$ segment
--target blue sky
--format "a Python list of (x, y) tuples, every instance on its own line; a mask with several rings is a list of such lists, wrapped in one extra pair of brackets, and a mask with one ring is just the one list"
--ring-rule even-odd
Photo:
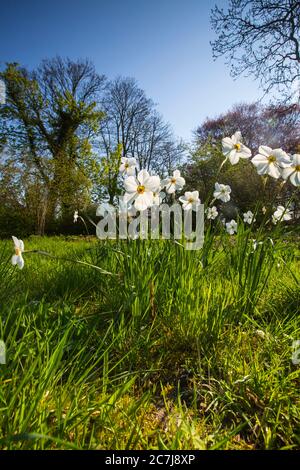
[(222, 58), (213, 62), (209, 41), (214, 38), (209, 21), (210, 10), (216, 3), (221, 6), (226, 6), (227, 0), (51, 0), (10, 0), (0, 5), (0, 66), (9, 61), (16, 61), (30, 68), (36, 67), (43, 58), (59, 55), (73, 58), (88, 57), (94, 62), (98, 72), (112, 78), (118, 75), (135, 77), (146, 92), (158, 105), (158, 109), (173, 128), (176, 135), (187, 140), (191, 138), (191, 132), (207, 117), (213, 117), (230, 108), (235, 102), (253, 102), (261, 96), (257, 83), (245, 77), (235, 81), (231, 78)]

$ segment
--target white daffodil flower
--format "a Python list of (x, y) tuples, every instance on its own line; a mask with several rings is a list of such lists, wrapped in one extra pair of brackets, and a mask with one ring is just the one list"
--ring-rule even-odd
[(251, 161), (256, 168), (259, 175), (268, 175), (276, 179), (280, 177), (282, 173), (282, 169), (290, 165), (290, 160), (287, 154), (281, 149), (276, 149), (272, 150), (270, 147), (264, 146), (259, 146), (259, 152)]
[(121, 157), (121, 164), (119, 170), (119, 172), (125, 176), (133, 176), (135, 173), (135, 169), (137, 165), (136, 159), (134, 158)]
[(222, 146), (224, 157), (229, 158), (230, 164), (234, 165), (238, 163), (240, 158), (246, 159), (251, 157), (251, 150), (243, 144), (241, 142), (242, 137), (240, 131), (238, 131), (230, 137), (226, 137), (222, 139)]
[(207, 219), (212, 220), (213, 220), (218, 216), (218, 212), (216, 207), (214, 206), (210, 207), (209, 207), (206, 212)]
[(199, 193), (198, 191), (195, 191), (191, 192), (185, 192), (184, 196), (179, 197), (179, 200), (182, 204), (183, 210), (192, 210), (190, 209), (196, 210), (198, 206), (199, 206), (201, 202), (199, 198)]
[(141, 170), (138, 174), (137, 179), (133, 176), (128, 176), (125, 181), (124, 184), (126, 192), (124, 196), (124, 200), (127, 204), (128, 202), (133, 203), (134, 200), (134, 206), (137, 210), (141, 211), (145, 210), (153, 205), (153, 193), (157, 191), (160, 186), (160, 180), (159, 176), (150, 176), (147, 170)]
[(300, 154), (295, 154), (290, 158), (292, 158), (291, 165), (282, 171), (282, 175), (284, 179), (288, 179), (289, 178), (291, 183), (295, 186), (300, 186)]
[(273, 224), (277, 224), (278, 221), (287, 221), (292, 219), (292, 214), (288, 208), (284, 208), (284, 206), (278, 206), (272, 217), (272, 220)]
[(74, 223), (76, 223), (78, 219), (79, 215), (77, 210), (75, 210), (74, 215)]
[(236, 232), (237, 232), (237, 222), (235, 220), (231, 220), (231, 221), (226, 223), (226, 228), (227, 234), (228, 232), (231, 236), (232, 235)]
[(166, 188), (166, 192), (169, 194), (173, 194), (176, 190), (181, 190), (185, 184), (185, 180), (184, 178), (180, 176), (180, 171), (176, 169), (173, 173), (173, 176), (168, 177), (162, 181), (162, 186)]
[(215, 183), (215, 190), (213, 194), (214, 198), (222, 200), (223, 202), (227, 202), (231, 199), (230, 198), (231, 189), (229, 185), (219, 184), (220, 183)]
[(244, 222), (245, 223), (249, 223), (247, 224), (251, 225), (253, 221), (254, 223), (256, 219), (255, 220), (254, 215), (251, 211), (247, 211), (247, 212), (243, 214)]
[(17, 265), (21, 269), (23, 269), (24, 265), (24, 260), (22, 254), (24, 251), (24, 245), (23, 241), (19, 239), (14, 236), (12, 236), (13, 241), (14, 243), (15, 253), (12, 257), (11, 261), (14, 266)]

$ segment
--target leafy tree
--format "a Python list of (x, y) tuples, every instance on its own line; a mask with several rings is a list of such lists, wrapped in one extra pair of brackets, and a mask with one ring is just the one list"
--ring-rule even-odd
[(40, 218), (38, 231), (43, 232), (46, 214), (51, 221), (57, 213), (68, 213), (79, 198), (87, 200), (91, 185), (90, 177), (91, 163), (94, 157), (92, 143), (103, 115), (97, 103), (105, 81), (105, 77), (97, 74), (92, 63), (87, 60), (73, 61), (59, 57), (49, 60), (45, 60), (37, 70), (31, 72), (11, 62), (0, 75), (6, 86), (6, 103), (1, 108), (0, 142), (15, 161), (16, 165), (24, 169), (35, 182), (38, 177), (42, 185), (41, 190), (46, 206), (43, 210), (44, 217)]

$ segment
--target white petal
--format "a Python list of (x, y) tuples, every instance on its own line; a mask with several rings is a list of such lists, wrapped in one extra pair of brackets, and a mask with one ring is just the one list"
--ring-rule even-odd
[(129, 158), (128, 161), (128, 163), (130, 167), (135, 166), (136, 166), (136, 159), (134, 158)]
[(17, 264), (18, 256), (14, 254), (11, 259), (11, 261), (12, 265), (16, 265)]
[(149, 176), (149, 177), (144, 179), (144, 183), (146, 190), (146, 191), (155, 192), (159, 189), (160, 185), (160, 180), (159, 176)]
[(166, 187), (166, 190), (168, 194), (172, 194), (175, 193), (176, 187), (175, 189), (175, 184), (170, 182)]
[(19, 240), (19, 247), (22, 252), (24, 251), (24, 243), (20, 238)]
[(239, 156), (242, 158), (250, 158), (251, 156), (251, 150), (247, 147), (242, 144), (241, 143), (241, 148), (239, 152)]
[(181, 188), (185, 185), (185, 179), (182, 177), (177, 177), (176, 182), (176, 187)]
[(269, 164), (269, 162), (267, 158), (264, 155), (258, 154), (252, 158), (251, 162), (256, 166), (262, 164)]
[(292, 157), (294, 167), (295, 166), (300, 166), (300, 154), (295, 154)]
[(199, 191), (193, 191), (192, 193), (192, 197), (194, 200), (198, 200), (199, 198)]
[(293, 167), (289, 167), (284, 169), (283, 169), (282, 173), (282, 177), (285, 179), (288, 179), (291, 174), (295, 171)]
[(296, 171), (291, 175), (290, 179), (291, 183), (295, 186), (300, 186), (300, 171)]
[(272, 148), (271, 148), (267, 146), (260, 146), (259, 149), (259, 154), (261, 154), (266, 157), (267, 157), (272, 154)]
[(161, 181), (161, 186), (164, 187), (168, 184), (170, 183), (171, 179), (170, 177), (166, 178)]
[(191, 203), (187, 201), (186, 200), (183, 204), (183, 210), (191, 210), (192, 208), (192, 203)]
[(143, 169), (144, 170), (141, 170), (138, 174), (137, 178), (140, 184), (143, 185), (144, 185), (144, 181), (148, 179), (149, 178), (149, 174), (147, 170)]
[(173, 173), (173, 177), (177, 179), (178, 178), (180, 178), (180, 171), (179, 170), (175, 170)]
[(267, 163), (263, 164), (261, 163), (256, 165), (257, 173), (260, 175), (268, 174), (269, 168), (269, 164)]
[(223, 154), (226, 155), (233, 149), (234, 145), (234, 144), (231, 138), (227, 137), (222, 139), (222, 146)]
[(134, 205), (137, 210), (141, 211), (145, 210), (152, 205), (153, 201), (153, 194), (149, 192), (144, 192), (143, 194), (139, 194), (136, 199)]
[(241, 132), (240, 131), (236, 131), (234, 135), (232, 136), (232, 140), (235, 144), (240, 143), (240, 142), (242, 138)]
[(134, 176), (135, 174), (135, 167), (133, 166), (129, 167), (131, 166), (129, 166), (126, 171), (127, 175), (130, 176)]
[(239, 161), (239, 154), (236, 149), (234, 149), (230, 152), (229, 157), (230, 163), (233, 165), (237, 164)]
[(138, 185), (136, 180), (133, 176), (129, 176), (129, 177), (125, 179), (124, 184), (125, 190), (130, 193), (136, 192), (137, 190)]
[(19, 268), (19, 269), (23, 269), (24, 265), (24, 260), (22, 256), (20, 255), (18, 256), (17, 257), (17, 264)]
[(271, 163), (269, 164), (268, 173), (269, 175), (274, 178), (277, 179), (280, 177), (280, 172), (278, 168), (273, 164), (275, 163)]
[(123, 197), (123, 203), (127, 205), (127, 204), (132, 203), (135, 198), (136, 198), (137, 194), (137, 192), (132, 192), (130, 193), (125, 193)]
[(14, 244), (14, 246), (17, 248), (19, 248), (19, 239), (18, 241), (17, 237), (13, 236), (12, 237)]

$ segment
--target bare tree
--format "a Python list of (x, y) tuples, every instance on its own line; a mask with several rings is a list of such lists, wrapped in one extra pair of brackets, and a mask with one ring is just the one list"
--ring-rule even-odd
[(215, 6), (211, 13), (211, 20), (212, 26), (217, 35), (217, 39), (211, 43), (214, 58), (224, 55), (231, 68), (231, 74), (235, 77), (243, 74), (253, 76), (258, 79), (265, 93), (276, 90), (284, 93), (285, 99), (294, 102), (299, 101), (300, 57), (300, 0), (230, 0), (227, 12)]
[(139, 164), (140, 168), (144, 168), (162, 173), (169, 170), (172, 160), (175, 167), (181, 154), (181, 147), (176, 143), (170, 126), (164, 122), (161, 116), (156, 110), (155, 106), (152, 100), (148, 98), (143, 90), (139, 88), (136, 81), (132, 78), (125, 78), (119, 77), (107, 84), (101, 104), (106, 116), (101, 122), (100, 133), (100, 147), (107, 159), (121, 145), (121, 155), (125, 157), (132, 157), (136, 158)]

